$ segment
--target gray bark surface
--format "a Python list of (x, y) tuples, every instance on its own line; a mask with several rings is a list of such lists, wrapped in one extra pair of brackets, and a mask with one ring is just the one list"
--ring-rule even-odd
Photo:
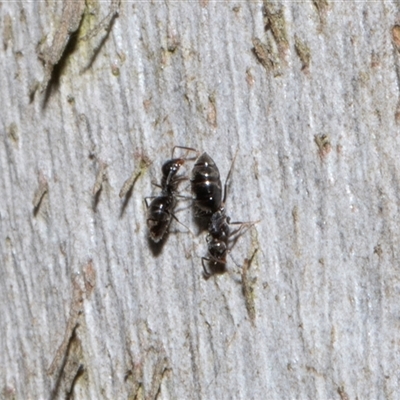
[[(400, 10), (398, 1), (364, 2), (210, 2), (78, 2), (74, 5), (51, 0), (46, 2), (1, 2), (0, 7), (0, 103), (2, 107), (0, 121), (0, 398), (5, 399), (351, 399), (399, 399), (400, 342), (399, 205), (400, 138), (399, 134)], [(207, 152), (217, 162), (223, 182), (238, 148), (225, 208), (232, 221), (260, 221), (240, 237), (227, 259), (227, 272), (204, 280), (200, 258), (207, 255), (206, 231), (200, 231), (188, 200), (179, 200), (176, 216), (193, 234), (173, 219), (163, 247), (153, 247), (148, 238), (144, 197), (160, 193), (151, 181), (161, 182), (161, 167), (175, 145), (188, 146)], [(134, 188), (120, 199), (119, 192), (129, 176)], [(187, 161), (181, 172), (189, 176), (194, 161)], [(182, 195), (190, 196), (187, 181), (180, 185)], [(245, 263), (258, 248), (250, 267)]]

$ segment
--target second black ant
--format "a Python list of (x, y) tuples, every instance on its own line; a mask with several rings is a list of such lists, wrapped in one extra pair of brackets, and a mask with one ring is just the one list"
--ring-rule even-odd
[[(232, 172), (237, 153), (236, 152), (226, 179), (224, 186), (224, 195), (222, 199), (222, 189), (219, 171), (215, 163), (207, 153), (203, 153), (196, 162), (192, 172), (191, 185), (194, 196), (194, 204), (200, 215), (211, 215), (208, 228), (207, 240), (209, 257), (202, 257), (202, 264), (205, 278), (208, 279), (213, 273), (220, 273), (225, 271), (226, 259), (228, 252), (232, 249), (238, 238), (243, 227), (249, 227), (257, 222), (230, 222), (230, 217), (226, 216), (225, 204), (227, 196), (227, 190), (228, 182)], [(241, 225), (234, 231), (230, 231), (229, 225)], [(207, 269), (205, 262), (208, 262), (209, 268)]]
[[(175, 146), (172, 150), (171, 159), (165, 162), (162, 167), (162, 177), (160, 185), (156, 184), (155, 185), (161, 188), (161, 194), (158, 196), (145, 197), (145, 201), (147, 209), (147, 224), (151, 239), (156, 243), (162, 240), (168, 229), (172, 217), (178, 220), (173, 213), (173, 211), (176, 205), (177, 189), (180, 182), (186, 178), (182, 176), (177, 176), (178, 171), (187, 159), (188, 158), (173, 158), (176, 149), (184, 149), (182, 150), (197, 152), (195, 149), (187, 147)], [(149, 205), (146, 203), (149, 198), (153, 199)]]

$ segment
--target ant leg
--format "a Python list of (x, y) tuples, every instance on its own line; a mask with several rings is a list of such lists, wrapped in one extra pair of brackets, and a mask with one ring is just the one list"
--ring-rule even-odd
[(176, 176), (175, 178), (175, 182), (178, 184), (183, 181), (187, 181), (189, 178), (186, 176)]
[[(188, 179), (188, 178), (184, 176), (173, 176), (175, 175), (177, 171), (175, 171), (171, 170), (168, 174), (165, 183), (166, 188), (170, 183), (173, 178), (176, 185), (179, 185), (181, 181), (189, 180)], [(164, 189), (164, 187), (153, 182), (151, 183), (155, 185), (162, 189)]]
[[(175, 192), (174, 193), (174, 197), (178, 197), (184, 199), (191, 200), (193, 199), (192, 196), (187, 196), (181, 195)], [(188, 177), (184, 176), (179, 176), (175, 178), (175, 180), (178, 184), (179, 183), (182, 181), (184, 181), (188, 180)], [(189, 186), (188, 184), (187, 188)]]
[(196, 149), (188, 147), (180, 146), (174, 146), (172, 150), (171, 158), (173, 159), (175, 157), (173, 157), (175, 150), (175, 149), (179, 148), (177, 149), (182, 149), (190, 152), (191, 151), (196, 153), (196, 156), (192, 158), (188, 158), (188, 159), (192, 159), (197, 158), (198, 152)]
[(193, 200), (193, 197), (191, 196), (187, 196), (176, 194), (175, 193), (175, 197), (177, 197), (188, 200)]
[[(230, 246), (228, 251), (230, 252), (236, 244), (237, 241), (241, 236), (242, 235), (247, 232), (247, 230), (251, 228), (254, 224), (258, 223), (260, 221), (257, 221), (253, 222), (235, 222), (231, 224), (241, 224), (241, 226), (230, 234), (229, 240), (232, 244)], [(242, 232), (242, 229), (246, 230)]]
[[(180, 184), (180, 182), (187, 180), (188, 180), (188, 177), (184, 176), (175, 176), (175, 175), (177, 172), (177, 170), (170, 170), (166, 179), (165, 184), (167, 186), (168, 186), (173, 178), (176, 185)], [(185, 163), (183, 162), (187, 159), (177, 159), (175, 160), (179, 160), (179, 167)], [(159, 185), (156, 184), (154, 184), (162, 189), (163, 189), (163, 187)]]
[(228, 182), (230, 178), (233, 168), (236, 158), (237, 154), (239, 149), (237, 149), (235, 153), (234, 157), (232, 161), (231, 166), (226, 179), (225, 181), (224, 188), (224, 195), (223, 199), (222, 204), (225, 204), (226, 199), (227, 195), (227, 190)]
[[(188, 191), (191, 185), (191, 183), (187, 184), (181, 191), (186, 191), (184, 192)], [(181, 180), (189, 180), (189, 178), (187, 177), (183, 177), (186, 178)]]
[(149, 206), (147, 202), (147, 199), (153, 199), (158, 197), (156, 196), (147, 196), (149, 197), (145, 197), (144, 200), (146, 207), (147, 208), (149, 208)]
[(240, 225), (240, 227), (230, 233), (230, 236), (237, 234), (244, 228), (249, 228), (256, 224), (260, 222), (262, 220), (258, 220), (256, 221), (252, 221), (244, 222), (238, 221), (232, 222), (228, 222), (230, 226), (231, 225)]
[(193, 232), (189, 229), (190, 228), (181, 222), (179, 220), (175, 215), (171, 213), (170, 215), (180, 224), (185, 227), (192, 236), (194, 236)]
[(205, 279), (209, 279), (212, 275), (212, 272), (208, 270), (207, 269), (206, 265), (205, 265), (204, 261), (210, 262), (211, 260), (205, 257), (201, 257), (203, 269), (203, 275)]
[(151, 184), (161, 189), (162, 189), (162, 186), (154, 181), (151, 181)]

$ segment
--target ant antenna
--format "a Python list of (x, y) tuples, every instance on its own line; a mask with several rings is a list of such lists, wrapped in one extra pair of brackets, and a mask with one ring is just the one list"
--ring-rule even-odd
[(196, 153), (197, 154), (193, 157), (187, 158), (186, 156), (185, 160), (191, 160), (196, 158), (198, 154), (198, 151), (196, 149), (188, 147), (182, 146), (174, 146), (172, 150), (171, 158), (173, 159), (174, 157), (173, 158), (175, 150), (176, 149), (182, 149), (188, 151), (186, 152), (191, 152), (191, 151)]
[(175, 215), (171, 213), (171, 216), (180, 224), (186, 228), (193, 238), (194, 236), (194, 234), (193, 233), (188, 226), (184, 224), (180, 221), (179, 220)]
[(225, 181), (224, 188), (224, 196), (221, 204), (224, 205), (226, 200), (227, 194), (227, 190), (228, 182), (230, 178), (233, 168), (239, 148), (238, 150), (238, 147), (235, 153), (234, 157), (232, 161), (231, 166), (226, 179)]

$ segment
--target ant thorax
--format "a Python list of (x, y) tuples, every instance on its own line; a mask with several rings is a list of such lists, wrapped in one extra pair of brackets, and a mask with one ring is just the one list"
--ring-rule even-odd
[(222, 262), (225, 260), (228, 249), (226, 242), (222, 240), (220, 240), (216, 238), (212, 238), (208, 243), (208, 250), (214, 262)]
[(226, 216), (225, 210), (222, 206), (219, 210), (212, 214), (210, 221), (208, 230), (210, 235), (214, 238), (218, 238), (219, 240), (228, 241), (228, 239), (230, 234), (229, 223), (230, 218)]

